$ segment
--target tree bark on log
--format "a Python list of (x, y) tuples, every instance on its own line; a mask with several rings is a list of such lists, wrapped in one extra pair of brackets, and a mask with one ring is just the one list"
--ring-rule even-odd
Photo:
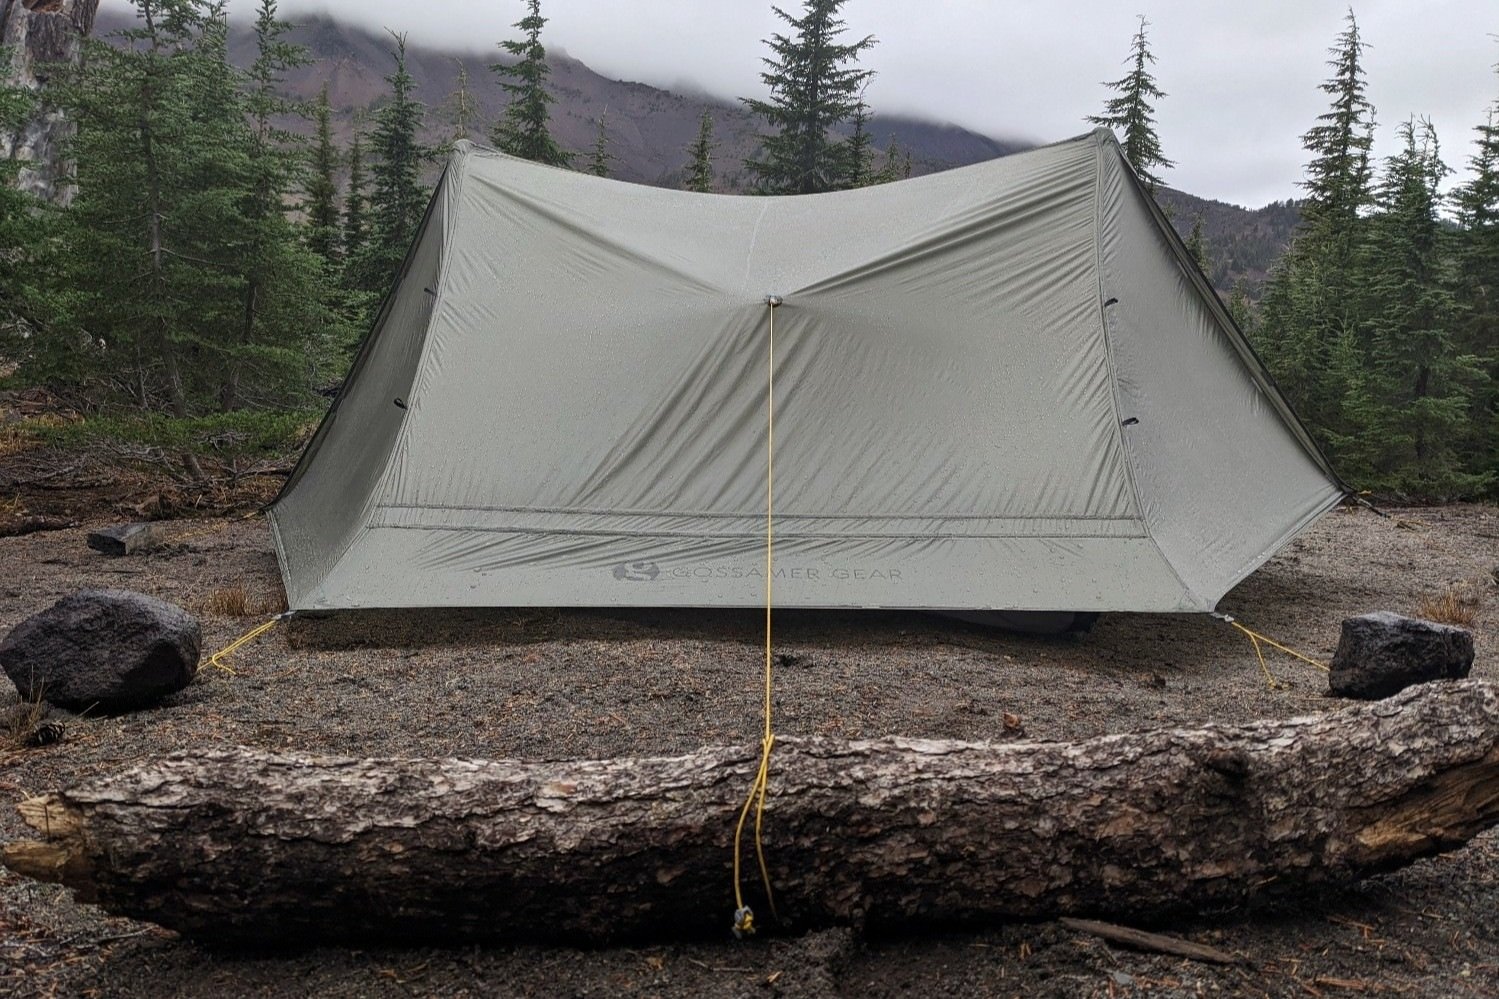
[[(1109, 736), (1078, 743), (982, 744), (891, 738), (862, 742), (786, 739), (775, 742), (764, 841), (783, 927), (797, 930), (842, 923), (881, 928), (1069, 915), (1139, 919), (1342, 883), (1456, 847), (1499, 820), (1499, 687), (1471, 680), (1415, 687), (1388, 700), (1295, 719)], [(7, 845), (3, 862), (21, 874), (63, 883), (106, 908), (221, 944), (302, 946), (317, 942), (611, 941), (727, 933), (733, 907), (730, 864), (734, 824), (758, 761), (758, 748), (732, 746), (671, 758), (559, 762), (322, 759), (237, 749), (177, 756), (21, 804), (27, 822), (45, 838)], [(761, 925), (770, 924), (747, 832), (744, 886)]]

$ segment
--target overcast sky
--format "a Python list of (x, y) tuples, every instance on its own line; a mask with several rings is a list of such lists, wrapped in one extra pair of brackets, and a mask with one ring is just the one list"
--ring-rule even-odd
[[(1178, 166), (1165, 177), (1171, 187), (1252, 207), (1296, 195), (1304, 158), (1298, 138), (1328, 106), (1318, 85), (1327, 75), (1326, 52), (1340, 30), (1348, 3), (1307, 0), (848, 0), (843, 12), (851, 35), (873, 34), (879, 42), (861, 61), (878, 72), (867, 95), (875, 110), (913, 112), (996, 136), (1051, 141), (1079, 133), (1107, 96), (1101, 81), (1120, 78), (1139, 12), (1148, 16), (1158, 82), (1169, 95), (1156, 108), (1164, 151)], [(1494, 0), (1360, 0), (1353, 5), (1366, 41), (1369, 93), (1380, 121), (1376, 151), (1381, 157), (1395, 151), (1395, 127), (1413, 113), (1433, 119), (1448, 163), (1465, 174), (1475, 127), (1499, 94), (1499, 3)], [(769, 0), (544, 0), (545, 44), (559, 47), (603, 74), (668, 87), (691, 85), (724, 98), (760, 94), (762, 40), (778, 27)], [(491, 48), (525, 12), (520, 0), (281, 0), (287, 16), (322, 10), (362, 24), (406, 31), (413, 39), (467, 49)], [(233, 0), (234, 12), (243, 17), (253, 0)], [(799, 12), (800, 0), (781, 0), (781, 7)]]

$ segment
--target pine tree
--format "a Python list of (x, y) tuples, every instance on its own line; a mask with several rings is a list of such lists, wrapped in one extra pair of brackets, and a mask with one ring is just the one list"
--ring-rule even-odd
[(223, 113), (212, 106), (226, 95), (202, 92), (212, 75), (198, 47), (217, 9), (201, 0), (135, 0), (136, 24), (120, 33), (121, 45), (86, 39), (84, 60), (56, 88), (55, 97), (80, 127), (72, 148), (78, 193), (66, 220), (68, 283), (75, 289), (74, 330), (56, 331), (71, 348), (72, 375), (81, 380), (100, 379), (146, 409), (163, 402), (174, 415), (187, 416), (193, 404), (188, 377), (201, 344), (202, 321), (221, 322), (230, 314), (224, 287), (231, 277), (200, 256), (199, 237), (225, 211), (216, 178), (243, 153), (220, 134), (204, 135), (202, 112)]
[(606, 127), (608, 110), (606, 106), (603, 112), (596, 120), (596, 135), (589, 161), (588, 173), (600, 177), (608, 177), (610, 170), (609, 165), (615, 158), (609, 150), (609, 138)]
[(1365, 241), (1360, 247), (1359, 292), (1364, 297), (1362, 335), (1346, 337), (1348, 349), (1363, 352), (1345, 407), (1352, 433), (1344, 450), (1350, 472), (1365, 485), (1428, 496), (1456, 497), (1472, 493), (1491, 483), (1464, 471), (1460, 449), (1467, 420), (1471, 386), (1482, 378), (1475, 359), (1460, 353), (1454, 338), (1459, 309), (1449, 281), (1447, 234), (1443, 227), (1440, 185), (1449, 171), (1440, 158), (1436, 136), (1429, 122), (1402, 124), (1403, 151), (1388, 160)]
[(341, 243), (343, 257), (347, 268), (351, 262), (362, 258), (368, 242), (367, 195), (367, 180), (364, 163), (363, 136), (356, 130), (348, 154), (349, 174), (343, 209)]
[(1342, 318), (1332, 316), (1327, 306), (1327, 279), (1320, 256), (1296, 253), (1295, 243), (1272, 272), (1260, 302), (1255, 344), (1283, 393), (1319, 443), (1330, 451), (1330, 457), (1336, 460), (1335, 450), (1329, 446), (1331, 437), (1339, 428), (1340, 399), (1344, 388), (1335, 381), (1332, 354), (1346, 327)]
[(306, 245), (331, 265), (341, 258), (339, 210), (337, 204), (337, 186), (338, 154), (331, 136), (331, 113), (328, 88), (325, 83), (313, 110), (316, 133), (305, 192), (307, 222)]
[(864, 187), (874, 180), (874, 147), (868, 129), (870, 114), (868, 106), (861, 98), (857, 103), (852, 118), (852, 132), (843, 145), (847, 166), (845, 186), (849, 188)]
[(1244, 282), (1240, 279), (1235, 281), (1226, 304), (1227, 311), (1239, 329), (1253, 340), (1258, 331), (1258, 316), (1246, 290)]
[(1499, 112), (1499, 99), (1486, 113), (1486, 121), (1473, 129), (1477, 134), (1476, 149), (1469, 162), (1472, 178), (1455, 193), (1459, 224), (1463, 230), (1475, 233), (1488, 233), (1499, 224), (1499, 123), (1495, 120)]
[(754, 180), (758, 194), (808, 194), (848, 187), (849, 166), (844, 144), (833, 137), (832, 129), (853, 118), (862, 102), (859, 97), (873, 72), (856, 68), (858, 57), (876, 43), (871, 35), (848, 44), (837, 41), (846, 28), (838, 13), (846, 0), (806, 0), (801, 17), (794, 17), (777, 7), (771, 9), (789, 27), (790, 35), (775, 33), (767, 42), (773, 55), (763, 60), (767, 68), (760, 76), (770, 92), (767, 100), (744, 98), (744, 105), (773, 130), (762, 137), (758, 154), (743, 165)]
[(1126, 61), (1132, 68), (1122, 79), (1104, 84), (1118, 94), (1106, 102), (1103, 114), (1086, 118), (1089, 123), (1122, 132), (1122, 146), (1126, 158), (1142, 181), (1153, 194), (1162, 181), (1155, 171), (1171, 168), (1174, 164), (1164, 156), (1156, 130), (1153, 103), (1168, 96), (1157, 84), (1149, 68), (1156, 60), (1149, 48), (1147, 35), (1148, 21), (1141, 15), (1138, 30), (1133, 39), (1130, 55)]
[(1211, 268), (1204, 231), (1204, 218), (1200, 212), (1194, 216), (1192, 227), (1185, 244), (1188, 251), (1197, 265), (1204, 275), (1210, 274)]
[(501, 86), (510, 99), (503, 116), (493, 129), (492, 140), (499, 149), (514, 156), (554, 166), (568, 166), (573, 158), (559, 146), (549, 132), (549, 105), (555, 100), (545, 87), (549, 69), (540, 35), (547, 20), (541, 16), (540, 0), (527, 0), (529, 13), (514, 25), (525, 35), (521, 41), (507, 40), (500, 42), (501, 48), (518, 60), (512, 65), (494, 63), (490, 68), (502, 78)]
[(393, 283), (426, 208), (428, 194), (419, 177), (425, 154), (416, 141), (424, 109), (413, 97), (414, 82), (407, 69), (405, 53), (406, 35), (391, 33), (396, 45), (391, 52), (395, 65), (391, 75), (385, 78), (390, 87), (389, 100), (377, 112), (371, 140), (373, 190), (369, 199), (369, 238), (357, 260), (352, 260), (354, 287), (373, 294), (383, 294)]
[(868, 129), (870, 111), (861, 98), (852, 119), (852, 129), (849, 137), (843, 144), (848, 169), (847, 186), (853, 188), (882, 184), (910, 178), (912, 170), (911, 155), (892, 138), (886, 150), (883, 162), (877, 169), (875, 163), (877, 150)]
[(233, 410), (243, 405), (246, 367), (260, 368), (263, 382), (288, 381), (298, 367), (300, 349), (310, 346), (307, 335), (326, 326), (321, 258), (312, 257), (301, 243), (287, 213), (289, 193), (301, 181), (305, 157), (298, 137), (275, 122), (301, 110), (284, 92), (284, 74), (310, 61), (305, 49), (285, 40), (290, 26), (278, 17), (277, 0), (259, 0), (255, 22), (256, 56), (247, 73), (245, 103), (248, 117), (247, 174), (239, 202), (245, 239), (229, 253), (235, 269), (244, 279), (238, 339), (227, 350), (226, 367), (219, 391), (221, 410)]
[(185, 339), (180, 352), (184, 367), (183, 377), (191, 409), (200, 406), (205, 395), (223, 407), (222, 389), (236, 373), (246, 296), (258, 280), (259, 235), (255, 226), (263, 198), (255, 135), (247, 120), (249, 103), (242, 75), (229, 63), (226, 4), (214, 1), (204, 6), (207, 16), (183, 66), (182, 92), (189, 109), (187, 126), (194, 141), (177, 148), (172, 168), (181, 183), (173, 252), (205, 265), (196, 276), (194, 315), (177, 319), (177, 333)]
[(338, 235), (340, 254), (337, 286), (333, 296), (334, 306), (341, 323), (341, 347), (344, 354), (350, 356), (357, 350), (363, 334), (369, 329), (386, 289), (366, 289), (361, 283), (371, 249), (369, 185), (365, 164), (364, 139), (356, 122), (356, 130), (347, 153), (348, 176), (341, 217), (341, 228)]
[(1331, 107), (1303, 137), (1303, 145), (1312, 155), (1304, 185), (1308, 196), (1302, 204), (1302, 219), (1291, 246), (1272, 272), (1261, 307), (1258, 347), (1287, 397), (1335, 462), (1339, 456), (1339, 441), (1351, 440), (1354, 430), (1343, 411), (1345, 400), (1351, 398), (1349, 358), (1362, 355), (1348, 346), (1360, 320), (1351, 290), (1355, 283), (1353, 251), (1362, 240), (1363, 214), (1371, 202), (1369, 153), (1374, 112), (1364, 95), (1363, 48), (1357, 24), (1350, 10), (1344, 29), (1330, 51), (1333, 74), (1320, 88), (1332, 98)]
[(1307, 179), (1301, 183), (1308, 195), (1302, 207), (1303, 232), (1331, 255), (1328, 264), (1345, 269), (1354, 247), (1359, 243), (1358, 222), (1361, 211), (1369, 204), (1371, 175), (1370, 155), (1375, 111), (1366, 96), (1366, 82), (1362, 59), (1365, 46), (1352, 10), (1345, 17), (1345, 28), (1329, 51), (1332, 76), (1320, 86), (1331, 99), (1331, 107), (1302, 138), (1303, 146), (1314, 157), (1306, 168)]
[(712, 157), (716, 144), (714, 140), (714, 122), (711, 112), (705, 108), (700, 117), (698, 135), (688, 150), (689, 162), (684, 186), (686, 190), (702, 193), (710, 193), (714, 186), (714, 172)]
[(893, 138), (887, 147), (883, 164), (872, 176), (870, 184), (882, 184), (911, 178), (913, 169), (911, 153)]
[(1468, 471), (1499, 481), (1499, 119), (1499, 99), (1489, 109), (1484, 123), (1476, 127), (1476, 149), (1469, 161), (1471, 179), (1454, 193), (1459, 228), (1456, 235), (1459, 290), (1464, 313), (1457, 340), (1462, 351), (1473, 356), (1485, 375), (1475, 388), (1468, 423)]

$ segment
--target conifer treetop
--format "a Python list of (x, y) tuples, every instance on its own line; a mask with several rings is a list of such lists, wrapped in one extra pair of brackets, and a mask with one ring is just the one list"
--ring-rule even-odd
[(504, 40), (499, 43), (501, 48), (517, 60), (512, 64), (497, 62), (490, 67), (501, 79), (501, 85), (509, 101), (501, 119), (494, 127), (491, 138), (497, 148), (511, 155), (554, 166), (568, 166), (573, 156), (561, 148), (549, 132), (549, 105), (555, 101), (546, 86), (549, 68), (540, 35), (547, 20), (541, 15), (540, 0), (527, 0), (528, 14), (513, 25), (523, 33), (520, 40)]
[(789, 34), (774, 33), (767, 41), (772, 54), (762, 60), (766, 68), (760, 75), (769, 91), (767, 99), (743, 98), (744, 105), (773, 131), (762, 136), (758, 155), (744, 163), (760, 194), (806, 194), (847, 188), (848, 162), (841, 142), (829, 134), (834, 127), (852, 119), (861, 102), (861, 94), (873, 71), (857, 68), (858, 57), (877, 43), (872, 35), (847, 43), (839, 42), (846, 25), (837, 15), (845, 0), (806, 0), (802, 15), (796, 18), (779, 7), (771, 8), (787, 26)]
[(1163, 183), (1156, 170), (1169, 170), (1175, 163), (1165, 157), (1156, 130), (1153, 103), (1168, 96), (1158, 85), (1150, 69), (1156, 60), (1149, 47), (1147, 30), (1150, 22), (1140, 14), (1138, 29), (1132, 40), (1130, 54), (1126, 61), (1131, 70), (1122, 78), (1103, 84), (1118, 94), (1106, 101), (1103, 113), (1086, 117), (1089, 123), (1111, 129), (1120, 134), (1125, 157), (1152, 194)]

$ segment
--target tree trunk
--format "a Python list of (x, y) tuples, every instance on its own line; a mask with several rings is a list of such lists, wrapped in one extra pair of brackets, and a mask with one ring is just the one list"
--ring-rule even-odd
[[(863, 742), (786, 739), (775, 743), (764, 843), (784, 928), (801, 929), (837, 924), (895, 927), (1076, 915), (1146, 918), (1346, 882), (1458, 846), (1499, 819), (1499, 688), (1476, 680), (1416, 687), (1388, 700), (1290, 720), (1103, 737), (1080, 743), (977, 744), (892, 738)], [(758, 749), (732, 746), (672, 758), (563, 762), (319, 759), (238, 749), (184, 754), (21, 805), (24, 817), (46, 839), (7, 845), (3, 861), (19, 873), (66, 884), (108, 909), (220, 943), (303, 946), (316, 942), (604, 941), (727, 933), (734, 907), (730, 869), (733, 828), (758, 761)], [(745, 832), (745, 885), (761, 925), (774, 924), (758, 886), (752, 838)]]
[[(10, 58), (0, 63), (0, 82), (36, 91), (45, 88), (48, 74), (58, 65), (78, 62), (82, 39), (91, 31), (99, 0), (0, 0), (0, 50)], [(66, 181), (69, 168), (63, 158), (64, 147), (74, 132), (73, 125), (55, 108), (43, 107), (15, 132), (0, 129), (0, 158), (26, 161), (15, 182), (19, 188), (64, 208), (72, 199), (72, 188)]]

